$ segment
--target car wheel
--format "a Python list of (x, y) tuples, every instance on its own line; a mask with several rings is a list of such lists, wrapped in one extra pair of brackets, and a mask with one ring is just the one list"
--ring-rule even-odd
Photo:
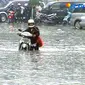
[(1, 14), (1, 21), (4, 22), (8, 19), (7, 18), (5, 14)]
[(76, 21), (74, 27), (77, 29), (81, 29), (82, 28), (80, 24), (80, 21)]

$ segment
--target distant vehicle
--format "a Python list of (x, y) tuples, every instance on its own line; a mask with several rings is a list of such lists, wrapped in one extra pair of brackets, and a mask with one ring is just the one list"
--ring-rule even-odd
[(58, 21), (57, 20), (56, 13), (52, 13), (54, 14), (48, 14), (50, 15), (45, 14), (41, 14), (40, 17), (41, 18), (35, 19), (36, 24), (40, 24), (51, 25), (56, 25)]
[(6, 4), (0, 7), (0, 21), (2, 22), (6, 22), (7, 21), (8, 11), (9, 7), (10, 8), (13, 3), (16, 8), (18, 3), (20, 3), (23, 7), (24, 4), (29, 2), (29, 0), (13, 0), (11, 1), (10, 1)]
[(8, 18), (8, 23), (13, 23), (14, 21), (14, 11), (9, 11)]
[(64, 17), (67, 15), (67, 8), (69, 7), (66, 7), (66, 2), (62, 2), (54, 1), (53, 2), (49, 2), (41, 11), (41, 13), (47, 14), (51, 14), (56, 13), (57, 18), (58, 22), (62, 22)]
[(83, 29), (81, 28), (85, 27), (85, 4), (83, 3), (79, 4), (76, 4), (74, 8), (71, 16), (70, 23), (73, 27), (74, 25), (74, 28), (79, 29)]
[(69, 24), (70, 19), (72, 14), (69, 10), (67, 16), (64, 17), (62, 25), (63, 24), (64, 25)]

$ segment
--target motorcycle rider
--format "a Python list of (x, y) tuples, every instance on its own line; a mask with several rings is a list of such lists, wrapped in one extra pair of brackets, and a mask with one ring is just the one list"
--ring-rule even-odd
[(10, 11), (15, 11), (16, 9), (13, 3), (12, 4), (8, 9), (7, 11), (9, 12)]
[(70, 12), (67, 8), (67, 14), (64, 18), (63, 21), (63, 25), (69, 24), (70, 19), (72, 15), (71, 10)]
[(40, 34), (40, 32), (37, 26), (35, 26), (35, 23), (33, 19), (29, 19), (28, 22), (28, 28), (24, 31), (30, 32), (33, 36), (30, 38), (31, 42), (31, 46), (30, 50), (33, 50), (33, 48), (35, 45), (35, 43), (37, 47), (36, 50), (39, 50), (39, 44), (37, 42), (38, 38)]
[(15, 20), (15, 8), (13, 2), (12, 5), (8, 8), (7, 13), (8, 11), (8, 22), (14, 22)]

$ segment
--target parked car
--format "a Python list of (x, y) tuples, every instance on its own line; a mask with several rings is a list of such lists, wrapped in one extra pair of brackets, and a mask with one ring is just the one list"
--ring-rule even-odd
[(71, 16), (70, 23), (73, 27), (74, 25), (74, 28), (79, 29), (83, 29), (81, 28), (85, 27), (85, 4), (83, 3), (79, 4), (77, 4), (75, 5)]
[(10, 0), (0, 0), (0, 7), (8, 3)]
[(8, 11), (12, 4), (14, 4), (15, 8), (16, 8), (18, 3), (20, 3), (23, 7), (24, 4), (29, 2), (29, 0), (13, 0), (11, 1), (10, 1), (5, 5), (1, 7), (0, 8), (0, 21), (3, 22), (7, 21)]
[(64, 17), (67, 15), (67, 8), (69, 7), (66, 7), (66, 2), (62, 2), (54, 1), (53, 2), (49, 2), (41, 11), (41, 13), (48, 14), (56, 13), (57, 15), (57, 22), (62, 22)]

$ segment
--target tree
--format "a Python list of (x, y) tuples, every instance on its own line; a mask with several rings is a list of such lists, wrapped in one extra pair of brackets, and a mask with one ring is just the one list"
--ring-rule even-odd
[(33, 6), (39, 4), (39, 1), (42, 1), (40, 0), (30, 0), (30, 5)]

